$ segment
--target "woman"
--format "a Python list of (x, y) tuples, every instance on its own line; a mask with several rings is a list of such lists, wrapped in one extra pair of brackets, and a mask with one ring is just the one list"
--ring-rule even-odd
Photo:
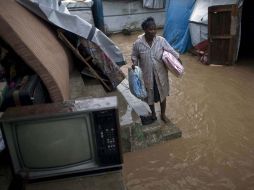
[(162, 61), (162, 55), (164, 50), (172, 53), (175, 57), (179, 58), (179, 54), (175, 51), (163, 37), (156, 35), (156, 25), (154, 20), (152, 17), (148, 17), (142, 24), (141, 26), (144, 31), (144, 34), (140, 35), (133, 45), (132, 53), (131, 58), (133, 65), (133, 70), (135, 65), (139, 65), (143, 73), (144, 81), (145, 85), (148, 95), (147, 100), (146, 100), (151, 109), (153, 121), (157, 119), (155, 111), (154, 103), (160, 102), (161, 112), (161, 118), (166, 124), (170, 120), (167, 118), (165, 113), (166, 109), (166, 98), (169, 94), (169, 86), (168, 71), (163, 62)]

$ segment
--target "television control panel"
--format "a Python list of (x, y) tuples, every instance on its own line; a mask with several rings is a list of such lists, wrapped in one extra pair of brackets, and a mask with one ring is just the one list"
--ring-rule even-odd
[(98, 111), (93, 113), (95, 125), (96, 135), (97, 136), (96, 141), (99, 159), (100, 159), (100, 163), (104, 165), (115, 164), (120, 164), (121, 162), (121, 158), (119, 141), (118, 128), (116, 117), (117, 113), (115, 109), (110, 109), (112, 110), (108, 110)]

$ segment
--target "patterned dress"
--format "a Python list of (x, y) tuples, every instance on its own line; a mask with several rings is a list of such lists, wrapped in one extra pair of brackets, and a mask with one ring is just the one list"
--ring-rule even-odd
[(154, 37), (151, 48), (146, 41), (143, 33), (142, 35), (138, 36), (138, 39), (134, 42), (132, 52), (131, 58), (134, 65), (139, 65), (143, 73), (143, 77), (145, 85), (148, 95), (147, 103), (150, 105), (154, 104), (154, 79), (155, 79), (158, 89), (160, 97), (161, 103), (169, 94), (169, 86), (168, 71), (163, 62), (162, 61), (162, 55), (164, 50), (171, 52), (175, 57), (179, 58), (179, 55), (170, 45), (163, 37), (159, 36)]

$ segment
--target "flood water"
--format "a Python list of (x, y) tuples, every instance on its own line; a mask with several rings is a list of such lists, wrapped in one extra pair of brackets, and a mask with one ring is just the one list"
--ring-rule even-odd
[[(254, 59), (241, 59), (236, 66), (212, 66), (202, 65), (198, 60), (198, 58), (189, 54), (185, 54), (180, 56), (184, 64), (185, 70), (185, 74), (182, 79), (177, 78), (170, 74), (170, 95), (167, 99), (167, 115), (176, 125), (182, 132), (182, 137), (177, 139), (168, 141), (139, 151), (124, 154), (124, 166), (123, 170), (124, 180), (128, 190), (147, 190), (210, 189), (254, 189)], [(117, 44), (124, 54), (128, 64), (122, 68), (127, 74), (127, 69), (130, 65), (130, 56), (132, 44), (139, 33), (135, 33), (130, 36), (126, 36), (119, 34), (110, 37)]]

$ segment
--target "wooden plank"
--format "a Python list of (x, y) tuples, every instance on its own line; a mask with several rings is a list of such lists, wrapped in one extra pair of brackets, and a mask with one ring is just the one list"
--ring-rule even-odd
[(229, 43), (228, 58), (232, 63), (233, 65), (235, 62), (235, 56), (237, 55), (234, 55), (235, 53), (234, 49), (238, 48), (236, 46), (236, 23), (235, 19), (238, 17), (236, 17), (238, 10), (238, 9), (236, 5), (232, 5), (231, 10), (231, 19), (230, 32), (233, 37), (232, 38)]
[(230, 39), (234, 37), (230, 35), (214, 35), (216, 36), (211, 36), (210, 39)]
[(61, 40), (67, 45), (80, 60), (87, 65), (87, 66), (91, 72), (105, 87), (108, 91), (111, 91), (111, 89), (104, 81), (91, 66), (87, 61), (79, 52), (69, 41), (59, 29), (58, 31), (58, 35)]
[[(89, 77), (97, 79), (95, 75), (92, 73), (91, 73), (89, 69), (85, 68), (81, 71), (81, 74)], [(109, 82), (109, 80), (102, 78), (103, 81), (108, 82)]]
[(229, 4), (225, 5), (217, 5), (209, 7), (209, 10), (210, 12), (215, 14), (223, 12), (231, 12), (232, 10), (232, 6), (233, 8), (234, 4)]

